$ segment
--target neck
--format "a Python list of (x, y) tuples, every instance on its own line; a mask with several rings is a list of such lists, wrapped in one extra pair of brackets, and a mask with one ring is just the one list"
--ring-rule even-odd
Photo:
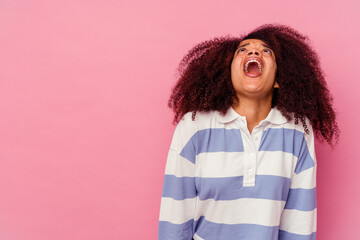
[(250, 133), (251, 134), (254, 127), (256, 127), (260, 122), (266, 118), (271, 110), (271, 103), (272, 97), (265, 99), (257, 99), (239, 98), (239, 103), (236, 105), (232, 106), (235, 111), (242, 116), (245, 116), (247, 121), (247, 126)]

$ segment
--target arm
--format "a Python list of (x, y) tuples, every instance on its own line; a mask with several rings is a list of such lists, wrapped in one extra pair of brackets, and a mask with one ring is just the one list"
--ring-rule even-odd
[(291, 180), (290, 188), (286, 204), (281, 217), (279, 233), (279, 240), (316, 240), (317, 209), (316, 180), (316, 174), (317, 164), (315, 156), (314, 141), (314, 136), (311, 128), (310, 130), (310, 134), (304, 134), (304, 138), (299, 150), (297, 162), (294, 175)]
[(188, 151), (184, 154), (183, 148), (186, 144), (186, 149), (192, 149), (190, 138), (196, 131), (194, 128), (192, 123), (186, 119), (180, 121), (175, 131), (168, 155), (165, 171), (162, 196), (161, 201), (159, 222), (158, 237), (159, 240), (191, 240), (193, 235), (194, 218), (196, 198), (195, 177), (195, 151)]

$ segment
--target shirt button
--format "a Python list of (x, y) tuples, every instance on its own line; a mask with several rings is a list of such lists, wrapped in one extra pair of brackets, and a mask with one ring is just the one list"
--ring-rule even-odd
[(253, 173), (253, 169), (249, 169), (249, 174), (252, 174)]
[(256, 135), (254, 138), (255, 141), (258, 141), (259, 139), (258, 135), (257, 137)]

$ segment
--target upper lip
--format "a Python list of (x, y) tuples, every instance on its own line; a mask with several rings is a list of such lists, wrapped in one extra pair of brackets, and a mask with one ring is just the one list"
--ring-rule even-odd
[(246, 64), (246, 63), (251, 60), (257, 60), (260, 64), (263, 69), (263, 61), (258, 57), (247, 57), (249, 58), (245, 59), (243, 66), (244, 69)]

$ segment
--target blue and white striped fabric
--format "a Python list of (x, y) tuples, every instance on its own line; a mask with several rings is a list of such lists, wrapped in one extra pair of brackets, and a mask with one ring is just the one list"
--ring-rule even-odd
[(235, 240), (316, 240), (316, 219), (317, 215), (316, 196), (316, 162), (314, 146), (314, 135), (310, 124), (307, 124), (311, 134), (306, 134), (301, 123), (295, 126), (294, 121), (289, 121), (274, 107), (269, 114), (250, 134), (247, 128), (246, 118), (237, 113), (230, 107), (226, 114), (222, 115), (216, 111), (205, 113), (197, 113), (195, 121), (191, 120), (191, 113), (186, 114), (176, 128), (167, 159), (161, 203), (159, 229), (159, 240)]

